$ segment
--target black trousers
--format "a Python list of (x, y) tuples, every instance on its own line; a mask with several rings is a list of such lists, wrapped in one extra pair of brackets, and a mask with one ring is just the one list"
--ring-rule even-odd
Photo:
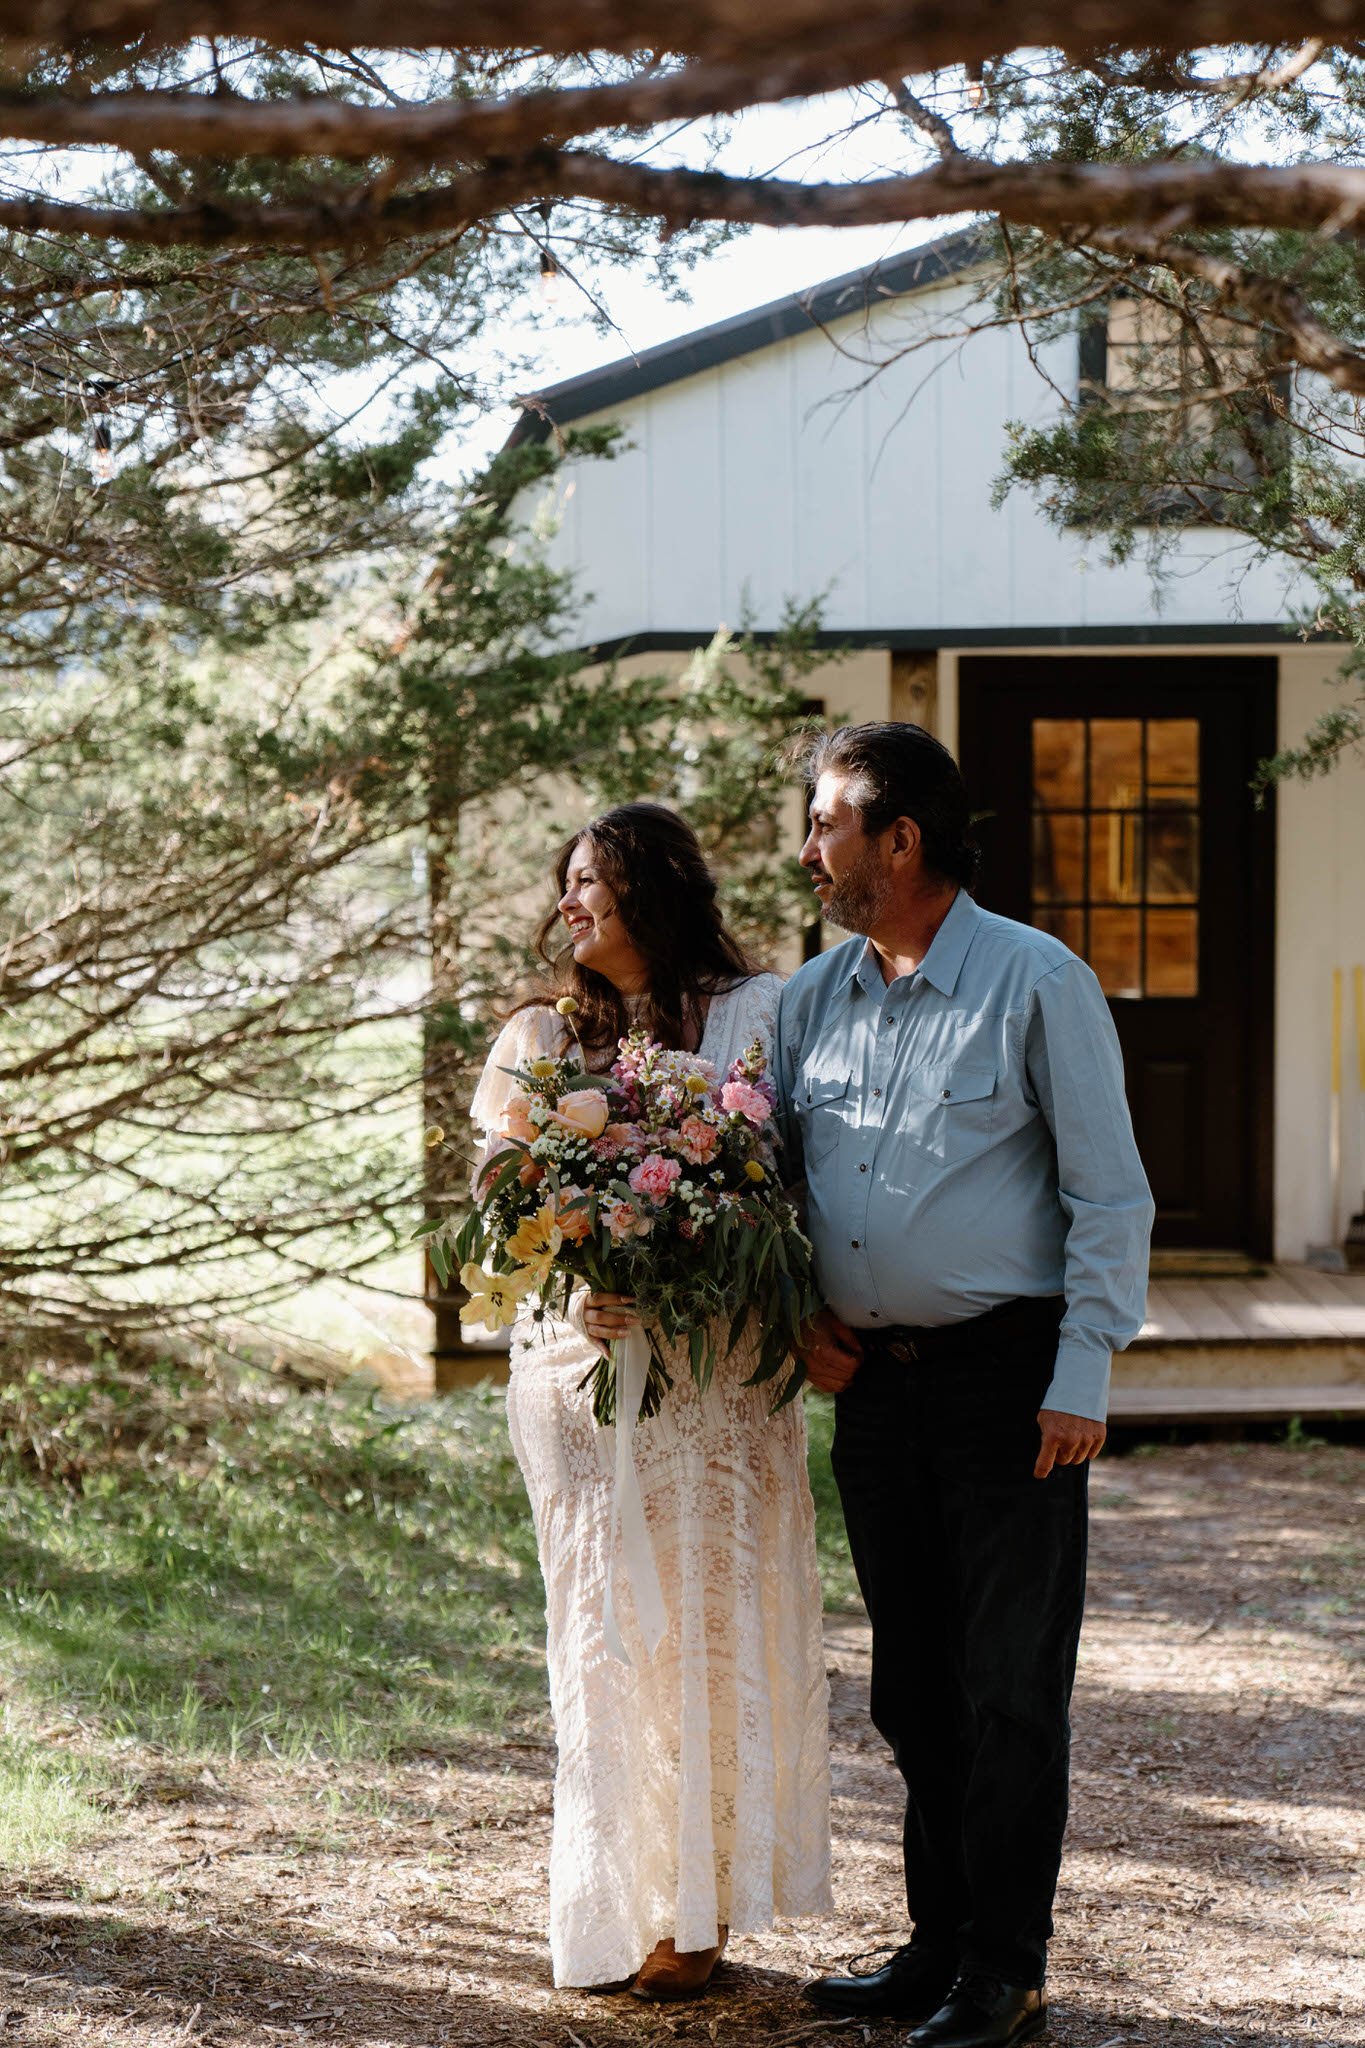
[(945, 1951), (961, 1964), (1021, 1987), (1042, 1985), (1068, 1804), (1069, 1708), (1085, 1590), (1088, 1466), (1057, 1467), (1045, 1481), (1031, 1476), (1040, 1440), (1036, 1416), (1053, 1369), (1061, 1302), (1018, 1303), (959, 1327), (954, 1355), (904, 1363), (870, 1347), (849, 1389), (837, 1397), (833, 1461), (857, 1576), (873, 1627), (871, 1718), (891, 1748), (907, 1789), (904, 1841), (907, 1896), (915, 1946)]

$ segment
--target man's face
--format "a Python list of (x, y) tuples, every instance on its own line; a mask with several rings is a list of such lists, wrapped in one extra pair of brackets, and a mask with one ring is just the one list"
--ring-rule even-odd
[(819, 777), (810, 808), (810, 831), (798, 858), (808, 872), (825, 916), (836, 926), (853, 933), (868, 934), (877, 927), (892, 893), (892, 874), (887, 855), (887, 834), (869, 838), (864, 832), (860, 815), (843, 798), (846, 777), (832, 771)]

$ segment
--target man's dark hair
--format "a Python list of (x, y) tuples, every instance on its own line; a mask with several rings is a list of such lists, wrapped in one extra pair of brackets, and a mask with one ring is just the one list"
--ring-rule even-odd
[(969, 889), (975, 881), (981, 854), (970, 835), (970, 814), (966, 789), (958, 765), (947, 749), (920, 725), (902, 722), (871, 722), (843, 727), (813, 740), (802, 761), (812, 785), (825, 772), (847, 777), (844, 799), (859, 813), (865, 835), (878, 835), (900, 817), (911, 817), (919, 827), (925, 864), (932, 873)]

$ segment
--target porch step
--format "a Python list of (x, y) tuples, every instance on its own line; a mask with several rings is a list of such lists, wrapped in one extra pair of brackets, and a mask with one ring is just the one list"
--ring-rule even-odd
[(1147, 1425), (1164, 1422), (1287, 1421), (1295, 1416), (1307, 1420), (1341, 1417), (1365, 1417), (1365, 1382), (1318, 1384), (1307, 1382), (1278, 1385), (1156, 1385), (1130, 1384), (1115, 1387), (1110, 1403), (1110, 1424)]

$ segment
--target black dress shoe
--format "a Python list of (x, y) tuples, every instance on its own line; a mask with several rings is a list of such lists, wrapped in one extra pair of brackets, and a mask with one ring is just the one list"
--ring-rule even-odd
[(825, 1976), (803, 1987), (803, 1997), (820, 2009), (843, 2015), (921, 2020), (937, 2012), (951, 1989), (957, 1966), (938, 1952), (908, 1945), (897, 1950), (888, 1963), (874, 1971), (862, 1974)]
[(1014, 2048), (1043, 2034), (1047, 2024), (1046, 1994), (1041, 1990), (1011, 1986), (985, 1976), (965, 1974), (955, 1982), (943, 2006), (908, 2036), (904, 2048)]

